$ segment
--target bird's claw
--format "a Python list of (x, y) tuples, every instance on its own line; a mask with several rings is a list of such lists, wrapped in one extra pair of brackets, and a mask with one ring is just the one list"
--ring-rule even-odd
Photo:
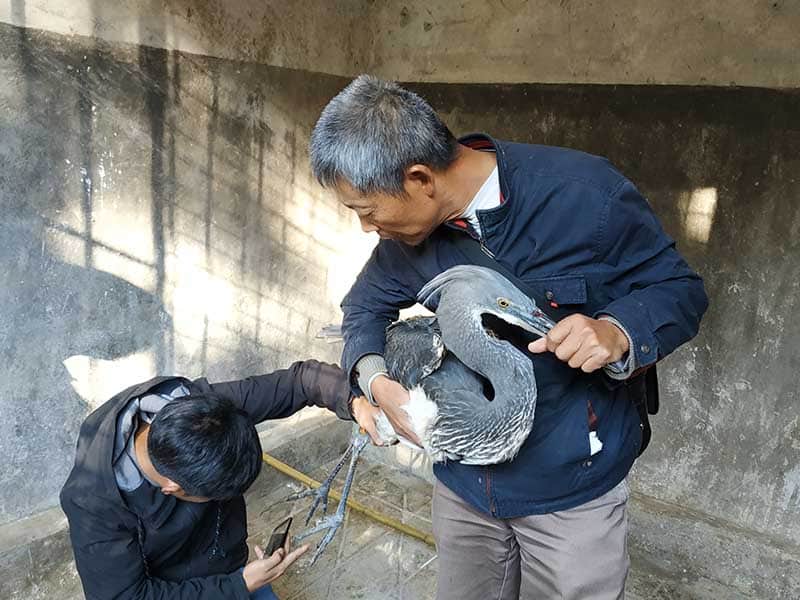
[(350, 463), (344, 485), (336, 512), (319, 520), (313, 527), (293, 537), (293, 543), (298, 542), (314, 534), (327, 529), (327, 533), (319, 543), (309, 565), (313, 565), (332, 540), (344, 520), (346, 509), (346, 504), (352, 484), (358, 459), (370, 439), (368, 435), (356, 433), (346, 451), (340, 459), (328, 477), (318, 488), (305, 490), (291, 495), (288, 500), (295, 500), (310, 496), (316, 497), (305, 521), (306, 526), (321, 502), (324, 515), (327, 511), (328, 497), (333, 480), (349, 458)]
[(313, 496), (314, 500), (305, 519), (305, 524), (307, 526), (318, 507), (322, 502), (322, 513), (325, 514), (327, 513), (330, 485), (326, 482), (319, 487), (305, 490), (291, 494), (287, 499), (287, 501), (294, 501), (308, 497)]
[(328, 530), (326, 534), (318, 544), (308, 566), (313, 566), (319, 557), (332, 540), (344, 520), (344, 513), (337, 512), (318, 521), (313, 527), (294, 536), (292, 540), (294, 546), (304, 539), (326, 529)]

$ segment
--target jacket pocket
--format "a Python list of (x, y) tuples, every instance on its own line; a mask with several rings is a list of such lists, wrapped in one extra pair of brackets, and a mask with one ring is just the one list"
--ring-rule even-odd
[(554, 277), (535, 279), (525, 279), (524, 281), (534, 294), (533, 299), (538, 307), (557, 321), (567, 316), (578, 312), (584, 313), (588, 298), (586, 278), (582, 275), (567, 275)]

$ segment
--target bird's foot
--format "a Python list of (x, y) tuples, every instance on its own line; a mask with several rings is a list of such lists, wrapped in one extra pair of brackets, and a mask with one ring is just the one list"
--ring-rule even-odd
[(342, 509), (331, 515), (319, 520), (313, 527), (294, 536), (292, 541), (294, 546), (304, 539), (327, 529), (327, 532), (317, 546), (308, 566), (312, 566), (332, 540), (344, 521), (344, 510), (342, 506)]
[(287, 501), (295, 501), (307, 497), (313, 497), (314, 499), (305, 520), (307, 526), (320, 504), (322, 505), (322, 513), (326, 515), (328, 506), (328, 497), (330, 490), (331, 480), (325, 482), (317, 488), (313, 488), (292, 494), (287, 499)]
[(311, 560), (309, 566), (313, 565), (332, 540), (344, 520), (347, 501), (354, 478), (357, 463), (360, 456), (369, 441), (369, 435), (356, 433), (353, 438), (349, 447), (329, 477), (318, 489), (299, 493), (299, 497), (311, 495), (317, 495), (307, 520), (306, 525), (319, 502), (323, 501), (323, 512), (327, 507), (327, 497), (331, 483), (349, 457), (350, 463), (341, 494), (340, 500), (335, 513), (318, 521), (313, 527), (293, 537), (293, 544), (324, 530), (328, 531), (318, 545)]
[(328, 498), (331, 486), (333, 481), (341, 469), (352, 453), (354, 447), (351, 443), (334, 468), (326, 479), (319, 487), (301, 491), (290, 495), (286, 501), (293, 501), (307, 497), (314, 497), (314, 500), (310, 508), (305, 521), (305, 526), (309, 523), (320, 503), (322, 504), (322, 513), (327, 514)]

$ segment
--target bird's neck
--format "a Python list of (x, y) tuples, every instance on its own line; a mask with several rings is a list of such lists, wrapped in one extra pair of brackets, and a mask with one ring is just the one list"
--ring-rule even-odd
[(437, 316), (443, 311), (443, 318), (438, 319), (446, 347), (469, 368), (489, 380), (494, 390), (493, 410), (503, 413), (517, 410), (520, 404), (528, 401), (528, 390), (535, 392), (535, 383), (532, 364), (530, 359), (508, 342), (494, 338), (487, 334), (482, 324), (480, 308), (470, 308), (468, 318), (447, 315), (449, 307), (440, 305)]

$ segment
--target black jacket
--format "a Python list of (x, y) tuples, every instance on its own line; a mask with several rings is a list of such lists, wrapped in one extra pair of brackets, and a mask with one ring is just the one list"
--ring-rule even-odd
[(163, 495), (152, 486), (153, 505), (133, 509), (123, 499), (118, 489), (112, 467), (117, 414), (131, 399), (145, 394), (156, 386), (170, 379), (180, 379), (192, 393), (213, 391), (227, 397), (251, 416), (254, 424), (264, 420), (286, 417), (306, 406), (317, 405), (335, 411), (340, 418), (349, 419), (350, 388), (344, 374), (338, 367), (314, 361), (297, 362), (287, 369), (238, 381), (210, 384), (204, 378), (193, 381), (172, 377), (159, 377), (124, 390), (89, 415), (81, 427), (74, 466), (61, 492), (61, 505), (68, 518), (75, 560), (87, 599), (166, 599), (217, 600), (223, 598), (250, 598), (239, 570), (247, 561), (245, 502), (242, 497), (219, 503), (194, 504)]

